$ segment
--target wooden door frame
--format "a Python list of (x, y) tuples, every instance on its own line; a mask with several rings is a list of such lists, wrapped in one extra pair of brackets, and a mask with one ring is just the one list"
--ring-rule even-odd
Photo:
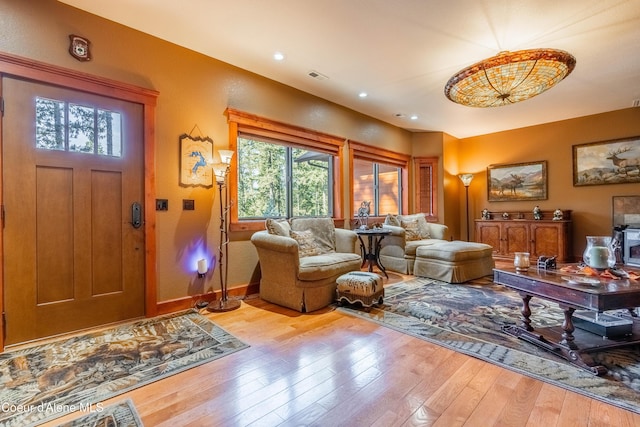
[[(152, 317), (158, 313), (157, 294), (156, 255), (155, 168), (155, 111), (158, 91), (144, 88), (25, 58), (0, 52), (0, 102), (3, 96), (2, 77), (10, 77), (47, 84), (140, 104), (143, 106), (144, 180), (144, 202), (145, 274), (145, 317)], [(0, 353), (4, 350), (5, 337), (4, 270), (3, 226), (0, 227)], [(2, 149), (3, 119), (0, 117), (0, 200), (3, 204), (3, 166)], [(0, 106), (4, 109), (3, 102)]]

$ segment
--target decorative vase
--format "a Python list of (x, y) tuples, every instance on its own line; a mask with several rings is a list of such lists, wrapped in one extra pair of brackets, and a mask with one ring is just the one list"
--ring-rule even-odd
[(597, 269), (603, 269), (615, 267), (616, 261), (615, 252), (611, 246), (612, 240), (611, 236), (586, 236), (587, 241), (587, 245), (583, 254), (583, 262), (590, 267)]

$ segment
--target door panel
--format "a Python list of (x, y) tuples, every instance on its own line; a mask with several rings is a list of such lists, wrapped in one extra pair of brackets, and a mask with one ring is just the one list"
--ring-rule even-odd
[[(143, 200), (143, 137), (141, 105), (26, 81), (3, 78), (5, 113), (3, 124), (3, 201), (5, 210), (4, 251), (4, 281), (6, 321), (6, 344), (13, 344), (108, 323), (144, 316), (144, 229), (134, 229), (130, 223), (130, 205)], [(36, 97), (80, 106), (75, 110), (85, 113), (95, 108), (98, 124), (101, 111), (116, 112), (122, 123), (110, 123), (102, 129), (111, 142), (116, 132), (122, 143), (122, 147), (105, 143), (100, 132), (95, 131), (94, 149), (86, 149), (88, 138), (85, 134), (54, 149), (36, 147)], [(73, 122), (73, 114), (55, 114), (61, 124)]]

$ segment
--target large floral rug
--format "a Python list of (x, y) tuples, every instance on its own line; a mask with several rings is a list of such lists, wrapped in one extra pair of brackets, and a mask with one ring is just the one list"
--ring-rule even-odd
[(0, 356), (0, 427), (37, 425), (70, 412), (89, 411), (102, 401), (133, 389), (233, 353), (248, 346), (195, 311), (189, 311), (155, 318), (142, 320), (109, 329), (5, 353)]
[[(450, 284), (424, 278), (418, 278), (386, 287), (384, 304), (367, 312), (355, 306), (345, 306), (338, 309), (343, 311), (425, 340), (553, 384), (610, 404), (640, 413), (640, 345), (590, 354), (596, 363), (607, 368), (608, 372), (599, 377), (527, 342), (516, 338), (501, 331), (501, 326), (519, 323), (522, 300), (518, 294), (500, 285), (495, 284), (489, 277), (463, 284)], [(530, 302), (533, 328), (562, 325), (563, 313), (555, 303), (533, 298)]]

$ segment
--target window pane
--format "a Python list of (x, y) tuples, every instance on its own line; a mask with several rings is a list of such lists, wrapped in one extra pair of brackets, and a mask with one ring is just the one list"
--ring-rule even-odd
[(94, 136), (95, 120), (94, 109), (89, 107), (84, 107), (79, 105), (69, 104), (69, 150), (88, 153), (94, 153)]
[(273, 217), (286, 217), (286, 147), (238, 137), (238, 218), (243, 219)]
[(371, 201), (371, 215), (375, 215), (375, 186), (374, 163), (365, 160), (355, 159), (353, 161), (353, 205), (354, 209), (357, 209), (363, 201), (367, 200)]
[(292, 168), (292, 216), (326, 216), (330, 215), (329, 208), (329, 184), (330, 162), (331, 156), (327, 154), (305, 150), (303, 149), (293, 148), (292, 153), (294, 161)]
[(122, 155), (121, 114), (114, 112), (102, 110), (98, 110), (98, 154), (110, 156), (119, 157)]
[(36, 148), (55, 150), (65, 150), (66, 129), (65, 122), (65, 102), (41, 98), (36, 98)]
[(378, 165), (378, 215), (395, 214), (399, 214), (399, 193), (400, 189), (399, 172), (399, 168), (392, 166), (381, 164)]

